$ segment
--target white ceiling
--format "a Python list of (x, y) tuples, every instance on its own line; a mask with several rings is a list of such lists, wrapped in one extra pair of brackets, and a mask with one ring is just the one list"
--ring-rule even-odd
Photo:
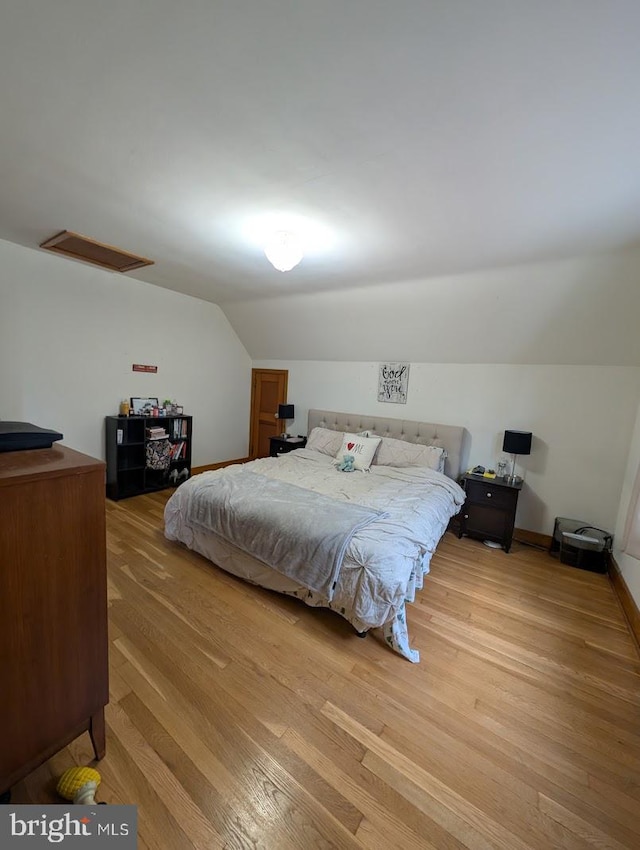
[[(640, 2), (627, 0), (317, 0), (24, 0), (3, 4), (0, 32), (0, 237), (32, 247), (62, 229), (70, 229), (154, 259), (157, 264), (130, 276), (222, 304), (252, 298), (432, 277), (632, 246), (640, 242), (640, 112), (637, 94), (640, 77)], [(298, 268), (286, 274), (274, 271), (248, 233), (249, 225), (274, 214), (314, 223), (324, 231)]]

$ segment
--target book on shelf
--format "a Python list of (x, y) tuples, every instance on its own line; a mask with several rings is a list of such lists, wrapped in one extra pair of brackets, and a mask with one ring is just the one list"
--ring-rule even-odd
[(154, 440), (165, 439), (169, 436), (166, 430), (162, 427), (152, 427), (147, 429), (147, 438), (150, 440)]
[(186, 442), (179, 442), (174, 444), (173, 444), (171, 452), (171, 460), (175, 461), (186, 458)]
[(183, 418), (178, 418), (173, 421), (171, 428), (172, 438), (176, 439), (185, 438), (188, 436), (188, 423), (187, 419)]

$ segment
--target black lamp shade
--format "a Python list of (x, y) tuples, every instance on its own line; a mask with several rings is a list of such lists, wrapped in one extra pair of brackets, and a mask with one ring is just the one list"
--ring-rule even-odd
[(506, 430), (504, 433), (503, 450), (509, 454), (524, 455), (529, 455), (531, 452), (532, 438), (532, 432), (519, 431), (513, 430)]
[(279, 404), (277, 418), (283, 420), (291, 420), (295, 418), (294, 411), (294, 404)]

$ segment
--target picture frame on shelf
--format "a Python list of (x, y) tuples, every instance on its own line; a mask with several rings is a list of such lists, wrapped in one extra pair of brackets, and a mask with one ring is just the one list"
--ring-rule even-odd
[(153, 407), (158, 408), (158, 398), (143, 398), (131, 397), (130, 399), (133, 415), (151, 415)]

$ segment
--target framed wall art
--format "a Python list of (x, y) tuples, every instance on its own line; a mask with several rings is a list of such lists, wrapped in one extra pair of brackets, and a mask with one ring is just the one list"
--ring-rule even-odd
[(409, 369), (409, 363), (397, 362), (388, 362), (379, 364), (378, 401), (382, 402), (406, 404), (407, 400)]

